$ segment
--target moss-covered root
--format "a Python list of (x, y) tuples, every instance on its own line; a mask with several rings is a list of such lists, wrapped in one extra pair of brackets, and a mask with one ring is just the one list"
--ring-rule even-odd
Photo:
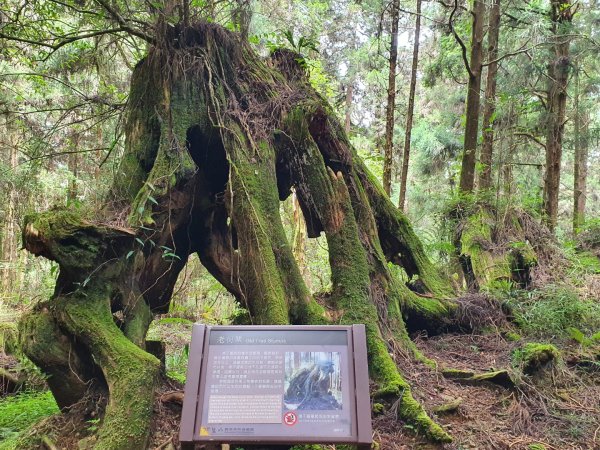
[[(427, 257), (420, 241), (414, 232), (407, 218), (394, 206), (385, 192), (358, 156), (356, 150), (352, 147), (344, 130), (335, 113), (323, 98), (314, 89), (305, 75), (305, 71), (297, 63), (298, 55), (293, 52), (285, 50), (279, 50), (273, 53), (272, 62), (287, 80), (306, 95), (303, 105), (304, 111), (300, 113), (308, 123), (308, 130), (328, 166), (336, 172), (340, 171), (345, 179), (357, 217), (361, 217), (361, 211), (373, 210), (375, 214), (376, 226), (382, 248), (388, 260), (403, 266), (406, 272), (418, 282), (418, 288), (441, 297), (452, 296), (452, 288), (450, 282), (442, 277)], [(293, 140), (297, 142), (300, 136), (300, 142), (306, 137), (296, 135)], [(294, 131), (294, 126), (298, 126), (298, 121), (292, 124), (288, 131)], [(365, 207), (368, 202), (370, 207)]]
[(69, 337), (63, 333), (50, 313), (49, 304), (45, 302), (39, 304), (32, 310), (21, 317), (19, 324), (19, 339), (22, 350), (44, 373), (47, 377), (47, 383), (59, 407), (66, 408), (76, 403), (82, 399), (90, 387), (88, 383), (92, 375), (93, 364), (87, 358), (85, 352)]
[(280, 206), (275, 169), (275, 151), (265, 139), (254, 143), (236, 123), (230, 122), (222, 134), (223, 141), (231, 168), (229, 193), (233, 197), (227, 202), (230, 212), (232, 225), (235, 229), (239, 254), (239, 266), (240, 284), (243, 288), (242, 296), (254, 318), (256, 323), (275, 324), (284, 324), (290, 322), (307, 322), (318, 308), (312, 299), (295, 261), (281, 221), (279, 210)]
[(125, 450), (146, 448), (153, 409), (154, 390), (159, 372), (159, 361), (153, 356), (145, 352), (129, 340), (114, 324), (110, 310), (109, 297), (104, 286), (96, 283), (87, 290), (86, 295), (75, 294), (66, 298), (57, 298), (61, 318), (71, 333), (78, 336), (90, 350), (96, 362), (101, 368), (109, 388), (109, 399), (96, 444), (95, 449)]
[(372, 377), (379, 381), (381, 387), (374, 394), (374, 400), (383, 400), (392, 404), (397, 398), (397, 415), (403, 420), (413, 425), (431, 441), (444, 443), (452, 441), (452, 437), (426, 413), (422, 406), (413, 398), (409, 384), (401, 376), (382, 341), (372, 332), (368, 333), (369, 355), (371, 363)]
[[(372, 301), (379, 301), (370, 292), (371, 280), (369, 262), (359, 236), (359, 232), (349, 195), (343, 176), (325, 168), (325, 164), (317, 164), (321, 156), (313, 152), (313, 164), (306, 164), (303, 168), (305, 179), (312, 189), (300, 185), (298, 190), (302, 200), (315, 208), (315, 213), (320, 215), (320, 220), (324, 227), (330, 251), (330, 263), (332, 274), (332, 293), (330, 301), (338, 312), (340, 323), (365, 323), (366, 327), (368, 349), (372, 378), (383, 386), (380, 392), (386, 396), (399, 399), (399, 416), (414, 425), (431, 440), (439, 442), (451, 442), (450, 436), (426, 414), (422, 407), (412, 397), (409, 386), (400, 375), (396, 366), (392, 359), (380, 334), (377, 307)], [(320, 183), (319, 189), (314, 189), (316, 183)]]
[(127, 338), (139, 347), (144, 349), (146, 336), (149, 326), (153, 319), (153, 315), (149, 307), (146, 303), (141, 293), (136, 289), (129, 292), (128, 300), (124, 308), (124, 323), (123, 332)]
[(402, 303), (402, 313), (410, 327), (411, 330), (417, 329), (430, 330), (437, 332), (444, 329), (452, 323), (453, 315), (457, 308), (457, 304), (449, 300), (444, 299), (419, 296), (415, 295), (405, 297)]

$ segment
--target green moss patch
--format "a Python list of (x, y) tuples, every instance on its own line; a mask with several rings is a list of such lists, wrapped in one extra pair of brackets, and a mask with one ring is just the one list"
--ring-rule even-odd
[(15, 448), (19, 435), (40, 420), (51, 415), (59, 413), (58, 407), (52, 395), (48, 390), (41, 392), (24, 392), (14, 396), (10, 396), (0, 400), (0, 450), (7, 450)]
[(498, 370), (480, 373), (476, 373), (471, 371), (456, 369), (444, 369), (441, 374), (446, 378), (454, 380), (458, 383), (469, 385), (481, 385), (492, 384), (506, 388), (511, 389), (515, 387), (515, 383), (510, 373), (506, 370)]
[(438, 414), (450, 414), (456, 412), (459, 408), (463, 401), (460, 397), (434, 408), (434, 412)]
[(553, 344), (528, 343), (513, 352), (513, 362), (520, 367), (523, 373), (531, 375), (547, 367), (560, 358), (560, 352)]

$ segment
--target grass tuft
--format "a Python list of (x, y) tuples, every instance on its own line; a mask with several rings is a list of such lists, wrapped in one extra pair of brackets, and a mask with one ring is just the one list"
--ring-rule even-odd
[(600, 303), (586, 299), (582, 299), (574, 289), (555, 285), (548, 285), (542, 289), (531, 291), (520, 291), (507, 301), (515, 320), (521, 329), (528, 334), (540, 336), (568, 338), (570, 334), (570, 329), (575, 328), (585, 333), (592, 333), (600, 329)]

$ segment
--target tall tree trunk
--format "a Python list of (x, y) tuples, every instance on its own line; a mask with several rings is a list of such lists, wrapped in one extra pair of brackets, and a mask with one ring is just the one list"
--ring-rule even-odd
[(575, 76), (576, 90), (574, 98), (574, 151), (574, 191), (573, 206), (573, 233), (577, 234), (579, 230), (585, 221), (586, 194), (587, 182), (588, 141), (588, 127), (589, 123), (588, 114), (581, 110), (580, 99), (581, 94), (580, 89), (579, 69), (576, 69)]
[(184, 27), (188, 27), (190, 23), (190, 0), (182, 0), (182, 22), (184, 26)]
[(77, 153), (79, 145), (79, 134), (75, 133), (71, 138), (71, 147), (70, 145), (71, 152), (68, 156), (68, 168), (70, 172), (70, 178), (68, 186), (67, 198), (68, 202), (71, 202), (77, 200), (78, 194), (78, 186), (77, 182), (78, 172), (78, 153)]
[(464, 147), (461, 170), (459, 188), (462, 193), (469, 193), (473, 191), (475, 179), (476, 155), (478, 135), (480, 102), (480, 98), (483, 46), (483, 25), (485, 8), (482, 0), (474, 0), (471, 13), (473, 18), (472, 23), (471, 46), (470, 59), (467, 67), (469, 75), (468, 82), (468, 89), (465, 114), (466, 118), (464, 140)]
[(399, 0), (392, 0), (390, 16), (391, 16), (391, 28), (390, 47), (389, 62), (386, 119), (384, 157), (383, 180), (383, 188), (389, 197), (391, 190), (391, 180), (393, 164), (393, 144), (396, 90), (396, 72), (397, 62), (398, 40), (399, 7), (400, 3)]
[(17, 248), (18, 234), (17, 222), (18, 190), (16, 184), (16, 172), (18, 168), (18, 139), (13, 124), (11, 123), (12, 117), (7, 113), (2, 114), (3, 125), (0, 129), (3, 129), (3, 136), (2, 143), (7, 153), (8, 159), (7, 164), (10, 169), (11, 175), (5, 195), (4, 214), (2, 226), (1, 247), (0, 258), (2, 262), (1, 277), (1, 286), (4, 293), (11, 294), (17, 292), (17, 288), (14, 284), (16, 279), (17, 269), (15, 266), (18, 259)]
[(550, 17), (552, 22), (551, 29), (554, 40), (548, 66), (548, 76), (546, 140), (546, 169), (544, 178), (543, 207), (544, 220), (550, 230), (554, 231), (556, 227), (558, 214), (558, 205), (560, 185), (560, 174), (562, 155), (562, 145), (566, 112), (567, 88), (570, 63), (568, 29), (575, 11), (574, 4), (565, 2), (561, 0), (552, 0)]
[(481, 152), (481, 157), (482, 171), (479, 180), (479, 190), (484, 191), (491, 187), (492, 179), (493, 144), (494, 138), (494, 117), (496, 109), (496, 91), (498, 63), (494, 61), (498, 58), (498, 47), (500, 24), (500, 0), (493, 0), (489, 15), (488, 38), (488, 60), (483, 121), (483, 140)]
[[(515, 146), (515, 137), (513, 132), (509, 133), (503, 157), (502, 164), (503, 194), (507, 202), (510, 204), (513, 192), (513, 167), (512, 163)], [(508, 112), (508, 123), (507, 128), (511, 129), (515, 123), (514, 114), (514, 106), (511, 101)]]
[(421, 18), (421, 0), (417, 0), (416, 8), (415, 31), (413, 49), (413, 53), (409, 94), (407, 115), (404, 146), (400, 187), (399, 201), (398, 206), (401, 210), (405, 210), (405, 203), (407, 179), (411, 145), (411, 140), (413, 120), (414, 110), (414, 102), (416, 87), (416, 79), (419, 54), (419, 45)]
[(96, 134), (95, 139), (99, 149), (95, 152), (96, 158), (96, 163), (94, 169), (94, 179), (99, 180), (101, 173), (101, 167), (103, 159), (103, 153), (102, 149), (104, 140), (103, 135), (103, 131), (102, 124), (98, 124), (96, 128)]
[(346, 89), (345, 104), (345, 122), (344, 129), (347, 134), (351, 131), (351, 124), (352, 104), (353, 100), (354, 82), (355, 80), (353, 76), (349, 81)]

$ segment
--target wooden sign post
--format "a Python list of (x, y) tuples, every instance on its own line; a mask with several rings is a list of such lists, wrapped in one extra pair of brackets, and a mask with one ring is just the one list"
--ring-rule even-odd
[(345, 443), (358, 445), (362, 449), (370, 449), (372, 440), (367, 352), (364, 325), (340, 326), (209, 326), (195, 324), (193, 328), (179, 439), (183, 449), (193, 449), (196, 443), (271, 444)]

